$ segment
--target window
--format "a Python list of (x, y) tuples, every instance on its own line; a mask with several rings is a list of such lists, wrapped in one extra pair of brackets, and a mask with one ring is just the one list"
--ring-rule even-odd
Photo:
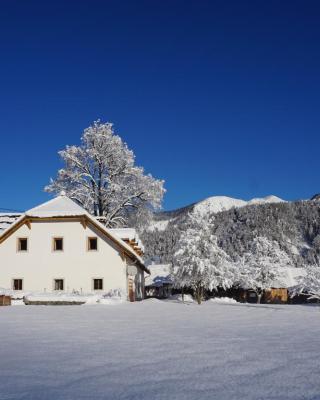
[(28, 251), (28, 239), (26, 238), (18, 238), (18, 251), (21, 252)]
[(13, 279), (13, 290), (23, 290), (23, 280), (21, 279)]
[(63, 238), (54, 238), (53, 241), (53, 251), (63, 251)]
[(94, 290), (103, 290), (103, 279), (93, 279), (93, 286)]
[(97, 237), (89, 237), (88, 240), (88, 247), (87, 245), (88, 251), (97, 251), (98, 249)]
[(63, 291), (64, 289), (64, 280), (62, 279), (55, 279), (54, 282), (54, 290), (59, 291)]

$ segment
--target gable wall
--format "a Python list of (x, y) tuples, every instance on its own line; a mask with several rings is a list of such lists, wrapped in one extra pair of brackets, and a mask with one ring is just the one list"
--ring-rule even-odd
[[(0, 288), (12, 288), (12, 278), (23, 278), (24, 291), (53, 291), (53, 279), (64, 278), (65, 290), (71, 291), (74, 289), (85, 293), (93, 290), (92, 278), (104, 278), (104, 291), (119, 288), (127, 292), (126, 264), (113, 242), (106, 238), (92, 226), (83, 227), (80, 221), (37, 221), (31, 223), (31, 230), (25, 224), (0, 244)], [(52, 237), (64, 237), (64, 252), (52, 252)], [(98, 236), (98, 251), (87, 252), (87, 236)], [(17, 252), (17, 241), (18, 237), (28, 237), (28, 252)]]

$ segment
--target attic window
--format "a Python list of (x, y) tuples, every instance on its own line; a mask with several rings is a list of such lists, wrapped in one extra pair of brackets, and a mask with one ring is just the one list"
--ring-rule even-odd
[(88, 251), (97, 251), (98, 249), (97, 237), (89, 237), (88, 240), (88, 245), (87, 247)]
[(53, 251), (63, 251), (63, 238), (54, 238), (53, 241)]
[(19, 238), (18, 241), (18, 251), (20, 252), (24, 252), (28, 251), (28, 239), (26, 238)]

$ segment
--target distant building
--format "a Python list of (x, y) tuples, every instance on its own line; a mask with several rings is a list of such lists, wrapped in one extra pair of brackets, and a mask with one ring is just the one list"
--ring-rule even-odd
[[(262, 303), (284, 303), (302, 301), (306, 301), (307, 295), (299, 298), (290, 296), (290, 290), (297, 285), (300, 277), (304, 276), (306, 270), (302, 268), (278, 267), (278, 275), (269, 289), (266, 290), (262, 298)], [(256, 303), (257, 297), (256, 293), (249, 288), (242, 288), (232, 292), (236, 294), (237, 300), (244, 302), (249, 302)]]
[(142, 259), (143, 247), (134, 229), (108, 229), (79, 205), (67, 197), (62, 195), (21, 214), (0, 214), (0, 288), (22, 291), (50, 292), (61, 291), (82, 293), (103, 292), (118, 289), (125, 293), (130, 301), (144, 299), (144, 273), (149, 272)]
[(166, 298), (170, 297), (172, 293), (173, 286), (172, 281), (170, 274), (170, 265), (168, 264), (163, 265), (161, 264), (157, 265), (153, 264), (148, 266), (149, 272), (150, 270), (150, 275), (146, 277), (145, 282), (145, 293), (146, 297)]

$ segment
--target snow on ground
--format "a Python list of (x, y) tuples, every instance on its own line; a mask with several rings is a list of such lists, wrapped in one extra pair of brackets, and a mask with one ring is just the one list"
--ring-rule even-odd
[(23, 298), (27, 302), (46, 302), (63, 303), (70, 302), (68, 303), (97, 304), (104, 304), (111, 305), (118, 304), (124, 302), (126, 298), (126, 294), (119, 289), (112, 290), (109, 292), (103, 292), (99, 294), (81, 294), (61, 292), (50, 292), (46, 293), (40, 292), (33, 292), (15, 291), (8, 289), (0, 288), (0, 295), (4, 294), (12, 297), (12, 305), (20, 304), (24, 304)]
[(176, 295), (172, 295), (170, 298), (165, 300), (166, 301), (171, 301), (189, 303), (193, 303), (194, 301), (193, 297), (189, 294), (184, 294), (183, 296), (180, 294), (174, 294)]
[(110, 296), (102, 294), (100, 295), (95, 294), (83, 295), (70, 294), (61, 292), (59, 293), (50, 293), (46, 294), (42, 293), (34, 293), (24, 296), (26, 302), (48, 302), (63, 303), (67, 302), (74, 303), (97, 304), (106, 304), (111, 305), (120, 303), (124, 301), (124, 298), (120, 296)]
[(95, 306), (33, 306), (0, 308), (0, 355), (1, 363), (0, 386), (0, 400), (22, 399), (26, 400), (111, 399), (124, 400), (164, 399), (271, 400), (320, 399), (320, 348), (319, 344), (320, 326), (320, 307), (314, 306), (219, 304), (209, 301), (202, 305), (189, 304), (151, 299), (140, 303), (124, 303), (115, 307)]
[(232, 303), (236, 303), (238, 302), (234, 299), (229, 297), (214, 297), (216, 298), (211, 298), (210, 300), (211, 302), (224, 304), (225, 303), (229, 303), (234, 304)]

